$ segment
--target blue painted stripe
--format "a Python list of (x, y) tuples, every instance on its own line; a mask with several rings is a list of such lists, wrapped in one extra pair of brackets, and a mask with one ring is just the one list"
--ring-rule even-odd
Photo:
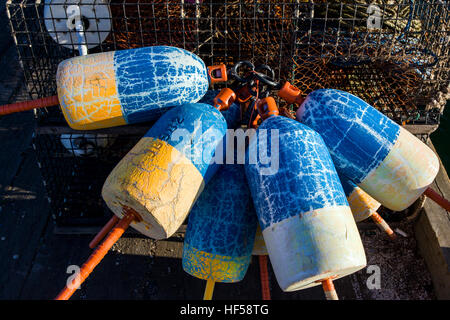
[(197, 249), (213, 254), (235, 257), (250, 256), (252, 252), (257, 224), (257, 218), (253, 211), (250, 210), (250, 192), (248, 188), (243, 165), (233, 164), (228, 165), (223, 165), (209, 183), (194, 205), (189, 215), (188, 225), (185, 237), (185, 242)]
[(400, 129), (398, 125), (380, 112), (359, 98), (346, 92), (332, 89), (320, 89), (309, 94), (301, 107), (305, 112), (299, 120), (320, 134), (328, 147), (337, 169), (354, 182), (358, 184), (368, 175), (370, 171), (378, 167), (386, 157), (398, 138)]
[[(249, 144), (245, 168), (248, 181), (256, 211), (263, 230), (273, 224), (281, 221), (290, 217), (318, 209), (337, 206), (349, 206), (346, 197), (328, 151), (320, 135), (306, 126), (294, 120), (279, 116), (266, 119), (258, 129), (256, 134)], [(277, 132), (271, 129), (279, 129), (279, 147), (273, 149), (272, 168), (278, 154), (279, 169), (270, 175), (263, 175), (261, 170), (270, 166), (261, 164), (259, 151), (262, 146), (267, 145), (266, 149), (271, 151), (272, 139)], [(252, 164), (250, 154), (258, 154), (257, 164)], [(267, 132), (267, 139), (259, 140), (264, 128)], [(274, 143), (278, 140), (274, 139)]]
[(197, 168), (204, 178), (206, 184), (218, 168), (215, 165), (212, 170), (208, 170), (211, 164), (211, 160), (215, 153), (216, 148), (222, 141), (226, 133), (227, 125), (225, 119), (219, 111), (210, 105), (198, 103), (193, 103), (174, 108), (164, 114), (152, 127), (144, 136), (157, 138), (166, 142), (184, 154)]
[(155, 46), (151, 47), (116, 51), (114, 57), (116, 79), (118, 94), (121, 104), (124, 117), (128, 124), (155, 120), (172, 107), (196, 102), (206, 93), (209, 83), (205, 64), (199, 57), (183, 49), (166, 46)]

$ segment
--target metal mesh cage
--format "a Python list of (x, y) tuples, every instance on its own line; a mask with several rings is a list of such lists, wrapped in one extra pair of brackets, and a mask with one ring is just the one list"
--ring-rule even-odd
[[(275, 70), (276, 80), (288, 80), (307, 94), (313, 90), (326, 87), (344, 90), (359, 96), (398, 123), (439, 124), (439, 118), (449, 94), (450, 5), (445, 1), (400, 0), (308, 1), (234, 0), (229, 1), (197, 0), (156, 1), (142, 0), (7, 0), (7, 10), (12, 34), (15, 41), (30, 95), (34, 98), (56, 94), (56, 69), (60, 61), (80, 54), (77, 33), (74, 26), (74, 5), (78, 11), (84, 30), (84, 41), (89, 53), (93, 53), (155, 45), (170, 45), (184, 48), (197, 54), (209, 65), (220, 63), (232, 64), (242, 60), (268, 64)], [(37, 111), (39, 127), (59, 127), (56, 131), (42, 130), (38, 135), (61, 134), (61, 128), (66, 126), (58, 107)], [(59, 136), (53, 137), (46, 153), (56, 162), (65, 157), (60, 151), (63, 147)], [(101, 186), (108, 173), (100, 171), (93, 173)], [(285, 105), (280, 100), (280, 107), (288, 114), (295, 111), (294, 107)], [(49, 162), (49, 176), (58, 174), (52, 167)], [(81, 161), (78, 155), (71, 153), (74, 163)], [(99, 161), (108, 155), (98, 154), (94, 158)], [(68, 168), (73, 164), (66, 161)]]
[[(38, 97), (55, 94), (56, 90), (55, 76), (58, 63), (62, 60), (79, 54), (73, 28), (63, 27), (74, 18), (67, 9), (76, 4), (80, 9), (90, 53), (157, 45), (171, 45), (185, 48), (197, 54), (208, 64), (223, 62), (232, 63), (245, 59), (272, 65), (278, 78), (291, 81), (306, 93), (318, 88), (331, 87), (346, 90), (364, 99), (396, 120), (418, 120), (417, 111), (424, 110), (428, 115), (436, 111), (436, 104), (431, 104), (441, 90), (447, 92), (449, 73), (448, 49), (450, 24), (449, 7), (446, 1), (379, 1), (299, 1), (237, 0), (224, 2), (184, 0), (174, 1), (123, 0), (50, 0), (45, 1), (9, 0), (7, 6), (11, 27), (31, 95)], [(67, 38), (63, 47), (54, 38)], [(45, 8), (64, 8), (50, 10)]]
[(38, 128), (33, 143), (34, 148), (37, 153), (41, 170), (50, 201), (53, 219), (60, 227), (87, 226), (99, 226), (103, 224), (110, 218), (111, 214), (101, 198), (101, 190), (104, 180), (115, 166), (138, 141), (145, 132), (145, 128), (135, 128), (134, 130), (97, 133), (74, 133), (70, 128), (43, 126)]

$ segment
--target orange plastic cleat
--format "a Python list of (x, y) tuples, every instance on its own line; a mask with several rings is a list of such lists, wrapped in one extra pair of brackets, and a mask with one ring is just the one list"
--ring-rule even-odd
[(228, 80), (226, 66), (223, 64), (219, 64), (221, 65), (209, 66), (207, 67), (208, 73), (210, 80), (210, 84), (213, 84), (221, 82), (225, 82)]
[(279, 91), (277, 95), (287, 102), (291, 104), (293, 103), (298, 104), (300, 105), (304, 100), (301, 90), (296, 87), (292, 85), (288, 82), (286, 81), (285, 83)]
[(268, 97), (261, 99), (256, 102), (256, 106), (259, 114), (263, 120), (273, 116), (278, 116), (279, 114), (279, 110), (275, 101), (273, 97)]
[(236, 99), (236, 95), (234, 91), (229, 88), (223, 88), (219, 93), (213, 100), (214, 105), (212, 105), (220, 111), (227, 110), (232, 104)]
[(246, 103), (253, 95), (250, 91), (248, 85), (245, 85), (237, 91), (237, 101), (240, 103)]

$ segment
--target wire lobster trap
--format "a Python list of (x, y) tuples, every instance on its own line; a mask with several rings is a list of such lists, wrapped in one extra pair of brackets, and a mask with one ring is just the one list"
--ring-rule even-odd
[[(242, 60), (267, 64), (275, 70), (276, 80), (288, 80), (306, 94), (319, 88), (335, 88), (350, 92), (366, 101), (398, 123), (437, 126), (446, 101), (450, 96), (449, 79), (450, 5), (447, 1), (397, 0), (308, 1), (242, 0), (219, 1), (205, 0), (8, 0), (6, 5), (12, 35), (15, 42), (30, 96), (37, 98), (56, 94), (56, 70), (60, 61), (77, 55), (157, 45), (169, 45), (183, 48), (197, 54), (209, 65), (221, 63), (232, 64)], [(36, 111), (38, 126), (36, 142), (49, 192), (54, 201), (54, 210), (58, 215), (61, 209), (62, 185), (69, 190), (86, 188), (86, 179), (91, 183), (93, 192), (100, 199), (99, 189), (113, 166), (145, 131), (133, 130), (131, 126), (112, 129), (106, 133), (89, 132), (88, 140), (95, 141), (105, 134), (108, 141), (112, 137), (124, 143), (108, 144), (89, 156), (66, 147), (65, 138), (70, 142), (76, 133), (68, 128), (59, 109), (49, 108)], [(289, 116), (295, 112), (295, 107), (279, 101), (283, 114)], [(78, 165), (84, 167), (75, 174), (67, 176)], [(88, 177), (75, 179), (76, 174)], [(88, 199), (83, 194), (75, 197)], [(92, 204), (94, 211), (101, 208)], [(111, 161), (110, 166), (101, 163)]]

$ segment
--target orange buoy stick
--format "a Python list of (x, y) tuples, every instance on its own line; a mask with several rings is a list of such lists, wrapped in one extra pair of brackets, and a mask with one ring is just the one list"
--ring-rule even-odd
[(0, 106), (0, 115), (5, 115), (25, 111), (46, 107), (55, 106), (59, 104), (58, 96), (54, 96), (46, 97), (40, 99), (32, 100), (10, 104)]
[(327, 300), (339, 300), (333, 282), (331, 278), (328, 278), (321, 281), (322, 282), (322, 286)]
[[(105, 239), (95, 250), (81, 268), (78, 277), (78, 285), (82, 284), (92, 272), (97, 265), (98, 265), (114, 244), (123, 234), (128, 227), (131, 223), (136, 217), (135, 211), (131, 209), (127, 209), (124, 217), (114, 227), (109, 234)], [(67, 284), (64, 289), (59, 293), (55, 300), (68, 300), (74, 293), (78, 286), (72, 286), (68, 287)]]
[(262, 293), (262, 299), (265, 300), (271, 300), (271, 297), (269, 283), (268, 275), (267, 262), (267, 256), (265, 255), (259, 255), (258, 258), (259, 258), (260, 272), (261, 287)]
[(427, 188), (424, 193), (424, 194), (440, 206), (445, 209), (445, 210), (450, 212), (450, 202), (441, 196), (431, 188)]
[(117, 223), (119, 220), (119, 218), (115, 215), (113, 215), (113, 216), (107, 223), (99, 232), (89, 244), (89, 247), (92, 249), (96, 247), (97, 245), (109, 232)]
[(389, 237), (393, 240), (396, 239), (396, 235), (394, 232), (382, 217), (376, 212), (373, 212), (370, 217), (372, 218), (372, 219), (381, 230), (387, 233)]

